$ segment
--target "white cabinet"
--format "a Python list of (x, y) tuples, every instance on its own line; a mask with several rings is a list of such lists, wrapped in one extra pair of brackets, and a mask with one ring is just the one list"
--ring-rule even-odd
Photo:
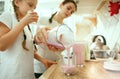
[(0, 14), (4, 11), (5, 5), (4, 7), (5, 3), (3, 0), (0, 0)]
[(0, 14), (5, 11), (10, 11), (11, 9), (11, 0), (0, 0)]

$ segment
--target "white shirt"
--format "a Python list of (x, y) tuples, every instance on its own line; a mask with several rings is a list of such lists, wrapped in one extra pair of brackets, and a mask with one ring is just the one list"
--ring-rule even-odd
[[(1, 53), (1, 57), (0, 72), (0, 78), (3, 79), (34, 79), (34, 69), (33, 60), (34, 56), (33, 49), (33, 45), (31, 32), (29, 31), (27, 25), (24, 29), (26, 36), (27, 34), (26, 45), (29, 50), (30, 51), (26, 51), (24, 48), (23, 50), (22, 43), (24, 39), (23, 32), (21, 32), (15, 42), (6, 50)], [(15, 16), (16, 15), (9, 12), (6, 12), (4, 13), (0, 16), (0, 22), (4, 23), (9, 29), (10, 27), (11, 31), (18, 22)]]
[[(54, 52), (48, 49), (48, 47), (44, 45), (38, 45), (38, 53), (43, 57), (51, 60), (56, 61), (60, 59), (60, 52)], [(52, 16), (50, 15), (46, 16), (44, 16), (40, 17), (39, 21), (38, 22), (39, 27), (42, 27), (47, 26), (53, 28), (57, 27), (58, 26), (62, 24), (60, 24), (56, 21), (53, 19), (52, 18), (52, 23), (49, 22), (49, 18)], [(39, 62), (36, 60), (34, 60), (34, 72), (37, 73), (42, 73), (46, 70), (44, 66), (41, 62)], [(53, 33), (52, 35), (54, 35)]]
[[(57, 59), (58, 61), (59, 57), (56, 53), (55, 55), (55, 52), (54, 52), (50, 50), (49, 50), (47, 46), (40, 44), (42, 45), (38, 45), (38, 51), (39, 55), (45, 58), (56, 61)], [(48, 26), (52, 28), (57, 26), (61, 24), (57, 23), (54, 19), (51, 24), (50, 22), (49, 24), (49, 20), (50, 16), (43, 16), (42, 18), (41, 16), (37, 25), (39, 25), (39, 27), (38, 28), (46, 26)], [(43, 63), (40, 62), (35, 59), (34, 60), (34, 72), (37, 73), (42, 73), (46, 70), (43, 64)]]

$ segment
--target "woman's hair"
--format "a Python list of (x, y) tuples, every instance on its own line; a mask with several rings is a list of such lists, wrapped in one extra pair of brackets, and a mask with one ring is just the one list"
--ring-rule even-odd
[(73, 0), (65, 0), (61, 3), (64, 5), (68, 3), (73, 3), (75, 6), (75, 10), (77, 10), (77, 5), (75, 1)]
[[(75, 1), (73, 0), (63, 0), (62, 4), (64, 5), (68, 3), (73, 3), (75, 6), (75, 10), (77, 10), (77, 5)], [(52, 20), (54, 16), (57, 12), (53, 13), (49, 19), (49, 23), (52, 23)]]
[[(26, 39), (27, 37), (23, 29), (23, 33), (24, 39), (22, 43), (23, 48), (28, 51), (29, 50), (26, 46)], [(17, 11), (18, 7), (16, 6), (14, 1), (16, 0), (13, 0), (12, 3), (14, 11), (15, 14), (18, 21), (19, 21), (19, 19)], [(18, 0), (21, 1), (23, 0)]]
[(102, 35), (95, 35), (93, 38), (92, 42), (95, 42), (96, 38), (100, 36), (101, 38), (102, 36), (103, 44), (106, 45), (106, 41), (104, 36)]

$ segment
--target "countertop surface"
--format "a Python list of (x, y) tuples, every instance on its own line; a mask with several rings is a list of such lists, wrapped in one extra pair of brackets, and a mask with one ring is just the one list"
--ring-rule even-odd
[(47, 70), (45, 72), (39, 79), (120, 79), (120, 71), (115, 71), (107, 70), (104, 68), (103, 67), (103, 63), (105, 62), (101, 61), (87, 61), (85, 62), (83, 67), (76, 67), (76, 74), (74, 75), (69, 76), (69, 77), (64, 74), (61, 70), (60, 66), (57, 64), (53, 65)]

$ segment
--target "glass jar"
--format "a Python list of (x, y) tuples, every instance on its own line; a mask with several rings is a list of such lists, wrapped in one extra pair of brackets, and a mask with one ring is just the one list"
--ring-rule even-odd
[(69, 56), (67, 50), (63, 51), (61, 56), (61, 60), (60, 63), (61, 61), (60, 66), (62, 72), (67, 75), (71, 75), (75, 74), (75, 57), (73, 56), (75, 56), (72, 51), (73, 51), (72, 48), (71, 46)]

